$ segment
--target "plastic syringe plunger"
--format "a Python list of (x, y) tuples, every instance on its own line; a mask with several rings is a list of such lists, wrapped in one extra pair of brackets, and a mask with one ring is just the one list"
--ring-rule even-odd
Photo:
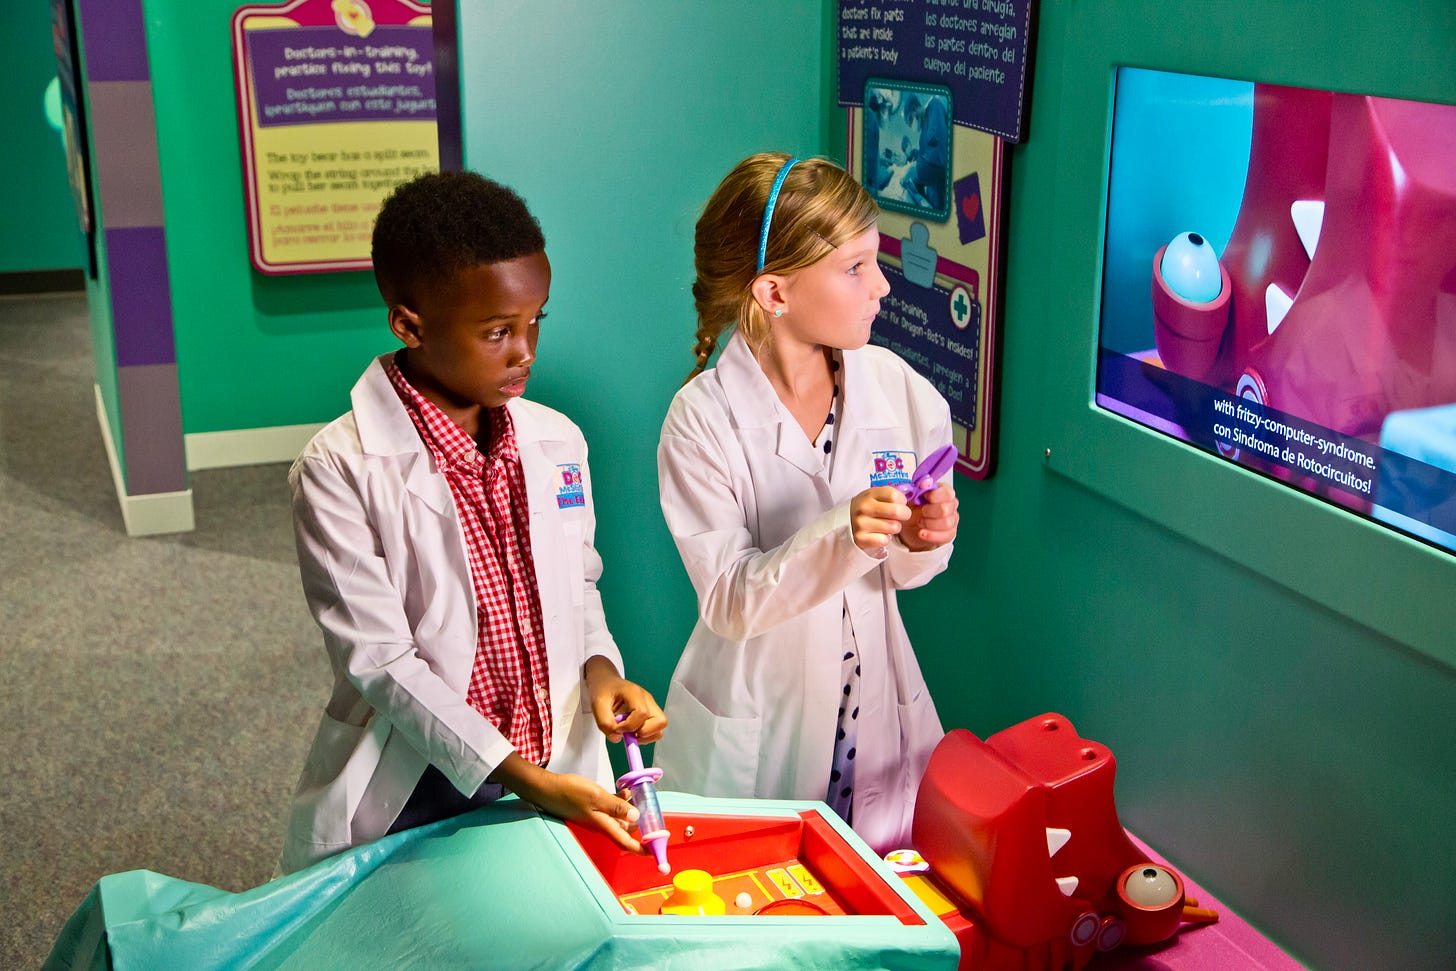
[[(666, 876), (670, 871), (667, 855), (668, 832), (658, 799), (655, 784), (662, 775), (662, 770), (657, 768), (644, 768), (638, 742), (634, 733), (624, 731), (622, 735), (630, 770), (617, 780), (618, 789), (628, 789), (631, 801), (638, 812), (637, 826), (640, 841), (651, 850), (657, 862), (657, 869)], [(617, 720), (621, 721), (626, 715), (619, 715)]]

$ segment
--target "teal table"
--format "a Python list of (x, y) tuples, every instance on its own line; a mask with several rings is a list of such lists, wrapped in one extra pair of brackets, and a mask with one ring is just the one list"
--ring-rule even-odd
[(103, 876), (67, 922), (44, 969), (309, 969), (491, 968), (500, 969), (758, 968), (952, 970), (960, 952), (952, 934), (833, 813), (819, 803), (705, 799), (666, 791), (660, 795), (664, 811), (791, 818), (814, 807), (924, 923), (908, 924), (893, 916), (635, 916), (628, 913), (568, 827), (512, 798), (463, 816), (385, 838), (243, 893), (231, 893), (143, 870)]

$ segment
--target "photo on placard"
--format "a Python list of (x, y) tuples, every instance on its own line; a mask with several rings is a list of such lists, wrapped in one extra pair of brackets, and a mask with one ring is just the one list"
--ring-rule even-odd
[(951, 93), (945, 86), (871, 78), (866, 81), (863, 111), (863, 184), (881, 207), (911, 214), (942, 223), (949, 219), (951, 204)]

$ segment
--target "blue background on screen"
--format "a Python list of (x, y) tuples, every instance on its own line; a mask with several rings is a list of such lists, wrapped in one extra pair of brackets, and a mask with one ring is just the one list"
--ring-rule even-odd
[(1193, 230), (1206, 237), (1221, 257), (1232, 230), (1243, 195), (1251, 139), (1253, 108), (1253, 83), (1130, 68), (1118, 69), (1109, 180), (1100, 345), (1126, 354), (1152, 348), (1151, 261), (1156, 251), (1180, 233)]

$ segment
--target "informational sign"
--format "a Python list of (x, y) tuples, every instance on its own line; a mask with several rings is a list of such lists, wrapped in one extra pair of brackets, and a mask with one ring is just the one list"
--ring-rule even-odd
[(866, 81), (878, 76), (949, 87), (955, 123), (1017, 142), (1024, 138), (1029, 58), (1036, 0), (840, 0), (838, 27), (839, 72), (838, 103), (846, 108), (863, 104)]
[(1033, 0), (903, 0), (880, 3), (840, 0), (840, 103), (849, 106), (847, 157), (852, 171), (880, 206), (881, 264), (891, 285), (870, 339), (896, 352), (935, 386), (950, 404), (959, 471), (983, 479), (993, 471), (995, 436), (994, 410), (1005, 144), (1021, 137), (1025, 122), (1026, 55), (1032, 24)]
[(406, 0), (297, 0), (284, 4), (239, 7), (232, 19), (232, 34), (252, 263), (265, 274), (368, 269), (373, 221), (384, 198), (398, 184), (439, 167), (432, 29), (429, 7)]

